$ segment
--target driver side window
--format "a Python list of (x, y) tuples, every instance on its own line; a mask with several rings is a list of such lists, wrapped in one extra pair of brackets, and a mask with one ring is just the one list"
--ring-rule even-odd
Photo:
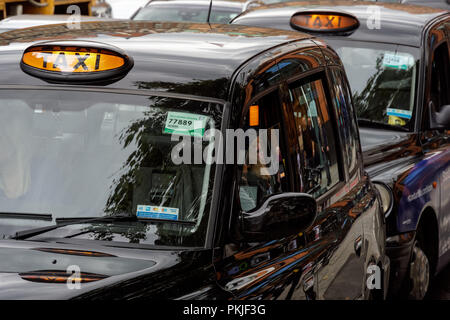
[(450, 105), (450, 92), (448, 88), (450, 87), (450, 80), (448, 72), (450, 66), (448, 45), (445, 41), (436, 48), (433, 54), (433, 59), (431, 65), (431, 74), (429, 88), (429, 96), (427, 108), (428, 112), (425, 113), (425, 119), (428, 118), (427, 125), (427, 129), (434, 129), (443, 125), (449, 120), (442, 119), (446, 117), (446, 112), (444, 112), (443, 107)]
[(435, 50), (434, 54), (434, 58), (432, 64), (432, 70), (430, 92), (430, 97), (433, 102), (435, 108), (438, 113), (442, 106), (450, 104), (450, 93), (449, 89), (450, 85), (448, 75), (448, 71), (450, 67), (449, 62), (449, 54), (448, 47), (446, 41)]
[[(245, 142), (245, 164), (241, 166), (239, 185), (239, 194), (241, 209), (247, 212), (258, 208), (268, 196), (279, 193), (287, 192), (289, 190), (288, 177), (286, 170), (286, 159), (284, 149), (281, 142), (282, 138), (281, 130), (283, 127), (280, 113), (281, 107), (278, 92), (274, 92), (264, 97), (256, 102), (252, 105), (244, 118), (244, 124), (243, 129), (246, 137)], [(240, 139), (239, 134), (237, 139)]]

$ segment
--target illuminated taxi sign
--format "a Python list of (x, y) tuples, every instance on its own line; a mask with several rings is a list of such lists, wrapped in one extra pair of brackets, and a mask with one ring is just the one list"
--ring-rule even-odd
[(77, 81), (98, 81), (104, 79), (113, 79), (119, 77), (123, 77), (131, 68), (133, 64), (132, 60), (118, 48), (106, 47), (102, 45), (101, 47), (89, 45), (51, 44), (43, 44), (33, 46), (25, 50), (22, 58), (21, 65), (23, 71), (33, 76), (56, 81), (59, 80), (66, 82)]
[(328, 33), (347, 32), (355, 29), (359, 27), (359, 22), (357, 18), (351, 15), (345, 13), (327, 12), (313, 12), (309, 11), (307, 12), (300, 12), (293, 15), (291, 19), (291, 26), (296, 29), (304, 31), (315, 32), (324, 32)]

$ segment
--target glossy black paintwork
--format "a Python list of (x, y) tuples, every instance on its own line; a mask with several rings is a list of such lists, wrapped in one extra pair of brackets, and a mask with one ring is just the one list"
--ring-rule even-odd
[[(211, 284), (214, 274), (211, 263), (212, 250), (170, 250), (135, 248), (131, 247), (125, 248), (116, 247), (97, 241), (79, 241), (66, 239), (63, 243), (55, 243), (56, 239), (47, 242), (19, 241), (0, 241), (1, 272), (0, 276), (1, 282), (0, 299), (69, 299), (74, 297), (97, 298), (130, 298), (144, 297), (175, 298), (191, 292), (193, 285)], [(59, 270), (65, 273), (68, 265), (80, 265), (82, 270), (107, 276), (105, 279), (93, 283), (83, 284), (80, 290), (68, 290), (65, 284), (39, 283), (25, 280), (17, 273), (33, 270)], [(36, 250), (38, 248), (52, 248), (76, 250), (90, 250), (112, 255), (109, 257), (87, 257), (57, 253), (48, 253)]]
[[(207, 299), (353, 299), (370, 297), (365, 285), (367, 265), (378, 264), (385, 273), (389, 270), (389, 261), (385, 255), (385, 225), (377, 192), (363, 170), (360, 146), (356, 149), (358, 164), (351, 173), (343, 164), (346, 154), (338, 152), (342, 180), (329, 192), (317, 199), (318, 213), (312, 225), (285, 237), (271, 241), (250, 242), (242, 234), (241, 213), (238, 203), (237, 168), (231, 165), (219, 165), (216, 171), (213, 199), (213, 205), (208, 234), (214, 241), (203, 248), (168, 248), (70, 238), (52, 238), (44, 233), (29, 241), (7, 240), (0, 241), (0, 253), (2, 260), (0, 278), (0, 299), (69, 299), (73, 298), (106, 299), (160, 298)], [(0, 86), (24, 85), (57, 89), (58, 87), (27, 75), (18, 68), (21, 54), (26, 47), (39, 41), (64, 39), (99, 41), (120, 47), (134, 58), (135, 66), (123, 80), (99, 88), (112, 91), (150, 89), (154, 91), (181, 93), (219, 98), (229, 102), (225, 105), (223, 127), (234, 129), (242, 127), (242, 119), (251, 103), (269, 92), (279, 92), (281, 110), (286, 126), (286, 134), (282, 137), (291, 145), (288, 163), (291, 192), (302, 192), (302, 186), (298, 179), (299, 169), (292, 164), (299, 151), (287, 90), (288, 83), (313, 74), (323, 80), (332, 121), (335, 119), (332, 96), (336, 95), (328, 77), (328, 67), (344, 70), (336, 54), (321, 41), (300, 33), (238, 26), (217, 26), (163, 23), (118, 22), (99, 24), (83, 24), (80, 31), (69, 31), (63, 26), (35, 28), (0, 35), (0, 74), (9, 74), (8, 78), (0, 77)], [(100, 273), (107, 278), (82, 285), (80, 290), (70, 290), (63, 284), (33, 282), (20, 278), (19, 271), (41, 271), (48, 268), (64, 271), (68, 264), (83, 264), (83, 272)], [(70, 250), (88, 250), (104, 254), (90, 257), (54, 252), (54, 248)], [(337, 142), (343, 141), (335, 124)], [(77, 86), (65, 85), (74, 90)]]
[(0, 50), (2, 50), (2, 63), (0, 67), (0, 74), (8, 74), (9, 76), (0, 78), (0, 84), (45, 85), (46, 81), (31, 77), (20, 71), (19, 64), (22, 52), (32, 44), (47, 41), (71, 40), (104, 42), (120, 48), (133, 58), (135, 63), (132, 71), (122, 80), (107, 86), (112, 88), (156, 90), (199, 95), (227, 100), (227, 88), (235, 70), (243, 63), (264, 50), (292, 40), (311, 38), (311, 36), (295, 32), (289, 33), (278, 30), (265, 30), (260, 28), (220, 25), (175, 23), (161, 23), (130, 21), (126, 22), (82, 23), (80, 30), (70, 30), (65, 25), (45, 26), (13, 31), (0, 34)]
[[(295, 12), (313, 10), (343, 11), (355, 15), (360, 21), (360, 27), (350, 34), (321, 34), (325, 39), (342, 40), (355, 40), (362, 42), (373, 42), (399, 44), (420, 48), (418, 79), (418, 85), (416, 89), (414, 119), (410, 132), (388, 130), (377, 126), (360, 125), (361, 144), (364, 154), (365, 167), (372, 179), (387, 183), (392, 188), (395, 201), (393, 211), (387, 219), (387, 229), (389, 248), (389, 255), (393, 261), (391, 289), (393, 293), (397, 293), (407, 275), (411, 252), (411, 247), (414, 242), (416, 230), (421, 222), (426, 225), (427, 253), (430, 258), (432, 273), (437, 272), (450, 261), (450, 226), (449, 221), (450, 205), (446, 196), (449, 191), (448, 175), (450, 162), (450, 145), (449, 131), (428, 129), (427, 108), (431, 99), (430, 88), (432, 82), (431, 67), (434, 50), (442, 43), (449, 45), (449, 35), (450, 16), (447, 10), (396, 4), (342, 1), (302, 1), (271, 5), (250, 10), (236, 18), (232, 23), (251, 26), (274, 27), (286, 30), (293, 30), (289, 22), (290, 18)], [(380, 8), (380, 29), (370, 29), (367, 24), (368, 10), (375, 7)], [(430, 194), (412, 200), (418, 191), (434, 185)]]

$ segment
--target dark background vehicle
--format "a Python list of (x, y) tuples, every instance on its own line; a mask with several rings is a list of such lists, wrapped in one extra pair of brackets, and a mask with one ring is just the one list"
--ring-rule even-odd
[(249, 8), (262, 4), (259, 0), (232, 0), (228, 1), (222, 0), (213, 1), (205, 0), (152, 0), (144, 7), (140, 9), (133, 15), (132, 20), (149, 21), (193, 22), (228, 23), (239, 14)]
[(391, 293), (422, 299), (427, 290), (430, 277), (444, 268), (450, 260), (450, 230), (447, 222), (450, 214), (450, 204), (446, 196), (449, 192), (448, 173), (450, 169), (449, 122), (450, 87), (449, 72), (449, 39), (450, 15), (447, 11), (425, 7), (383, 3), (342, 1), (323, 1), (318, 4), (313, 1), (283, 3), (252, 9), (236, 18), (233, 24), (273, 27), (290, 31), (300, 29), (292, 19), (301, 15), (309, 17), (321, 10), (327, 12), (329, 19), (333, 19), (333, 15), (346, 14), (357, 18), (359, 22), (339, 33), (326, 28), (327, 23), (323, 23), (321, 32), (312, 29), (307, 32), (319, 34), (335, 49), (343, 61), (348, 75), (358, 116), (366, 169), (373, 180), (384, 182), (390, 188), (395, 199), (393, 213), (388, 218), (388, 252), (392, 260)]
[(111, 8), (112, 18), (117, 19), (130, 19), (138, 10), (146, 5), (150, 0), (104, 0)]
[[(0, 299), (132, 298), (265, 299), (331, 299), (384, 298), (390, 261), (385, 255), (385, 223), (378, 193), (364, 172), (355, 115), (341, 62), (321, 40), (301, 33), (239, 26), (130, 21), (126, 22), (82, 23), (79, 30), (69, 30), (61, 25), (32, 28), (0, 35), (0, 72), (8, 74), (8, 78), (0, 78), (1, 145), (0, 171), (0, 224), (5, 240), (0, 241)], [(279, 165), (271, 174), (268, 166), (207, 163), (175, 165), (170, 150), (180, 142), (166, 132), (170, 112), (183, 112), (184, 117), (204, 117), (204, 129), (241, 129), (268, 130), (272, 137), (279, 133), (279, 146), (271, 145), (271, 154)], [(61, 51), (94, 68), (104, 66), (92, 56), (100, 48), (122, 60), (122, 66), (104, 73), (72, 74), (83, 66), (62, 64)], [(179, 210), (177, 220), (141, 218), (140, 211), (146, 206), (164, 206)], [(82, 281), (80, 290), (70, 290), (66, 284), (72, 275), (73, 266), (77, 266)], [(375, 271), (379, 277), (378, 290), (369, 290), (365, 281)], [(244, 150), (250, 156), (251, 146), (262, 141), (249, 138)], [(202, 146), (209, 145), (211, 137), (205, 131)], [(39, 218), (41, 229), (34, 226)], [(345, 97), (336, 105), (339, 95)]]

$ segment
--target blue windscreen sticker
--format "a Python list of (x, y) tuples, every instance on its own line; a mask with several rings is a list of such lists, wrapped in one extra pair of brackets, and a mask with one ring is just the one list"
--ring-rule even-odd
[(138, 205), (137, 210), (137, 216), (138, 218), (142, 218), (166, 220), (178, 220), (179, 218), (179, 209), (177, 208), (173, 208), (156, 206)]
[(387, 115), (389, 116), (393, 116), (402, 118), (411, 119), (412, 117), (412, 111), (399, 109), (389, 108), (387, 108)]

